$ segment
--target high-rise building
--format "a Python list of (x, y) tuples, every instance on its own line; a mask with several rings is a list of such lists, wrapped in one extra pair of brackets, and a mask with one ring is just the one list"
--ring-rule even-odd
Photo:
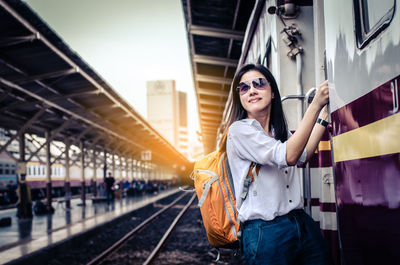
[(187, 100), (185, 92), (176, 91), (175, 80), (156, 80), (156, 81), (147, 81), (147, 117), (150, 124), (164, 137), (184, 155), (188, 158), (188, 143), (187, 108)]

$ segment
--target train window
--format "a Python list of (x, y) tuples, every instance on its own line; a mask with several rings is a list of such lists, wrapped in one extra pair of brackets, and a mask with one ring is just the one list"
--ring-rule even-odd
[(8, 175), (9, 173), (9, 169), (7, 167), (5, 170), (5, 175)]
[(28, 167), (28, 175), (31, 175), (31, 167)]
[(381, 32), (389, 25), (393, 17), (395, 8), (395, 0), (384, 0), (380, 1), (368, 0), (354, 0), (354, 4), (355, 20), (356, 28), (357, 44), (360, 49), (364, 47)]

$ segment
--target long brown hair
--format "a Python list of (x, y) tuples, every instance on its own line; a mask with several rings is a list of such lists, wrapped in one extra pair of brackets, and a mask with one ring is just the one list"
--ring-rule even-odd
[(232, 83), (230, 93), (232, 93), (230, 98), (231, 102), (227, 105), (231, 108), (227, 111), (229, 112), (228, 121), (226, 126), (227, 130), (233, 122), (247, 118), (247, 111), (243, 107), (241, 103), (239, 94), (236, 89), (241, 79), (244, 74), (250, 71), (257, 71), (265, 76), (270, 85), (272, 93), (274, 94), (274, 98), (271, 99), (271, 108), (269, 128), (274, 128), (275, 139), (285, 142), (287, 140), (288, 134), (287, 124), (283, 110), (279, 90), (275, 79), (269, 69), (262, 65), (246, 64), (236, 73)]

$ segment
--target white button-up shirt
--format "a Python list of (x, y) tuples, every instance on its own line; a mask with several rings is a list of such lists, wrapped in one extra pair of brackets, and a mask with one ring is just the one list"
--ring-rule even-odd
[[(245, 119), (234, 122), (229, 128), (227, 140), (227, 154), (234, 184), (236, 199), (236, 205), (239, 215), (239, 220), (243, 222), (254, 219), (272, 220), (277, 216), (283, 215), (294, 209), (299, 209), (303, 208), (303, 199), (300, 192), (300, 180), (297, 167), (292, 166), (288, 166), (286, 160), (286, 144), (268, 135), (257, 120), (253, 119)], [(248, 173), (251, 161), (261, 165), (261, 166), (256, 182), (257, 192), (253, 195), (254, 183), (251, 182), (247, 196), (243, 202), (240, 198), (244, 185), (244, 181)], [(299, 160), (298, 164), (304, 163), (306, 156), (306, 150), (304, 150)]]

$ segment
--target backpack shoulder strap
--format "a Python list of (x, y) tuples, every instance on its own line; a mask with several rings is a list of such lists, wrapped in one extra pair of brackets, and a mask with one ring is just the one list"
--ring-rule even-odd
[(234, 198), (236, 198), (235, 191), (235, 189), (233, 181), (231, 172), (229, 164), (228, 157), (229, 156), (225, 155), (225, 164), (227, 176), (228, 181), (231, 188), (232, 194)]
[(244, 182), (243, 190), (240, 196), (240, 197), (243, 202), (246, 198), (248, 194), (249, 188), (251, 183), (254, 182), (253, 193), (254, 196), (258, 195), (257, 194), (257, 187), (258, 169), (257, 171), (258, 164), (252, 162), (249, 168), (249, 170)]

